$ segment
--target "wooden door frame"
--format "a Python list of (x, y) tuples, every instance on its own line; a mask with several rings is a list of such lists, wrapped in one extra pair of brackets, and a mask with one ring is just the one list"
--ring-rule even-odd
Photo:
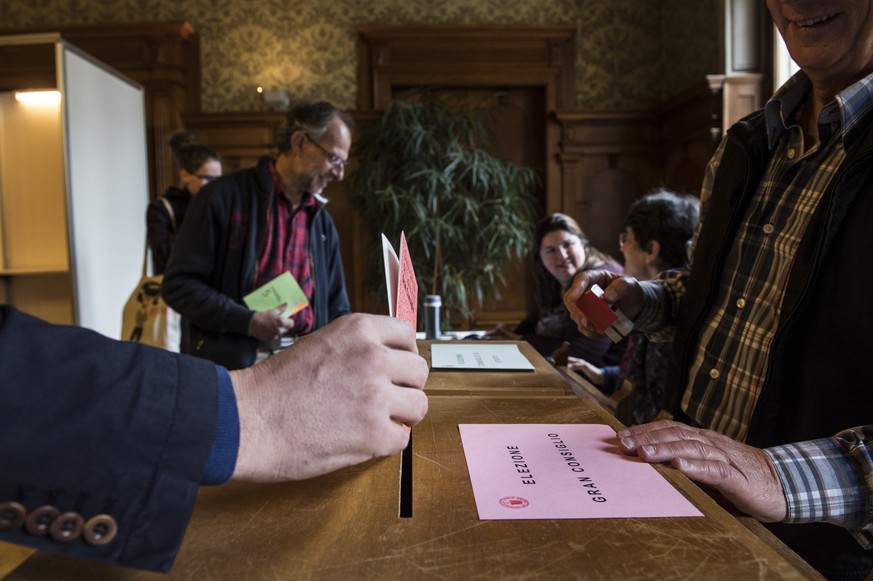
[[(443, 89), (479, 89), (491, 87), (514, 88), (532, 88), (543, 91), (545, 128), (544, 137), (544, 212), (563, 211), (561, 188), (562, 175), (558, 156), (562, 129), (553, 112), (575, 105), (575, 26), (547, 26), (491, 25), (461, 26), (455, 25), (399, 26), (358, 26), (358, 107), (361, 112), (378, 112), (385, 109), (399, 89), (415, 87)], [(524, 312), (481, 313), (495, 319), (481, 322), (489, 326), (504, 319), (520, 320)], [(363, 256), (355, 259), (356, 264), (365, 264)], [(356, 232), (356, 239), (361, 239), (363, 232)], [(474, 325), (480, 316), (474, 315)]]
[(546, 139), (545, 212), (562, 211), (560, 166), (558, 159), (561, 126), (553, 119), (553, 112), (575, 106), (575, 26), (559, 26), (479, 25), (475, 26), (435, 25), (431, 26), (358, 26), (359, 106), (360, 111), (385, 110), (396, 87), (411, 87), (478, 88), (492, 86), (523, 87), (539, 87), (544, 89), (547, 122)]

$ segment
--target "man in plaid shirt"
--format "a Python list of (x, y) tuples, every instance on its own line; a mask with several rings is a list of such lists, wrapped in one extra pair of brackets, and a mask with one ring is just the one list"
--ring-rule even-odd
[(830, 579), (864, 579), (873, 568), (873, 414), (873, 295), (873, 227), (873, 5), (870, 0), (766, 0), (772, 16), (801, 71), (780, 88), (763, 109), (738, 122), (727, 133), (709, 165), (701, 193), (701, 221), (694, 239), (692, 268), (649, 283), (596, 271), (579, 274), (564, 300), (583, 332), (596, 332), (574, 303), (593, 283), (607, 289), (603, 298), (618, 305), (650, 337), (676, 337), (663, 410), (671, 419), (622, 430), (618, 435), (622, 450), (650, 462), (668, 462), (694, 480), (715, 488), (743, 511), (769, 524), (773, 532)]

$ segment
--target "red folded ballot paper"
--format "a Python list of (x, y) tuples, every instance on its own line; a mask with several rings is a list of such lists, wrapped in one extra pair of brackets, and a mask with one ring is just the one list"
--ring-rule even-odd
[[(385, 270), (389, 309), (389, 315), (409, 322), (414, 332), (417, 327), (417, 309), (418, 285), (412, 261), (404, 232), (401, 232), (400, 254), (399, 259), (390, 241), (382, 233), (383, 258)], [(410, 433), (412, 428), (405, 424), (400, 424)]]
[(382, 235), (383, 251), (389, 307), (389, 315), (409, 322), (414, 331), (417, 327), (417, 308), (418, 286), (404, 231), (401, 233), (400, 254), (399, 258), (385, 235)]
[(633, 324), (617, 307), (610, 305), (602, 298), (603, 291), (596, 283), (578, 299), (576, 305), (594, 325), (599, 331), (607, 335), (614, 342), (618, 342), (632, 330)]

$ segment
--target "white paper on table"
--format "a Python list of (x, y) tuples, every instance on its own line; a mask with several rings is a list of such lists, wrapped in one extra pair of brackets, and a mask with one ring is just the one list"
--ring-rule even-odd
[(479, 516), (483, 520), (528, 519), (699, 517), (703, 514), (649, 464), (621, 453), (617, 446), (615, 429), (599, 424), (459, 424), (460, 431)]
[(451, 342), (447, 343), (436, 343), (431, 346), (431, 369), (499, 370), (509, 370), (534, 371), (534, 366), (520, 351), (516, 344), (495, 344), (484, 342), (472, 344)]

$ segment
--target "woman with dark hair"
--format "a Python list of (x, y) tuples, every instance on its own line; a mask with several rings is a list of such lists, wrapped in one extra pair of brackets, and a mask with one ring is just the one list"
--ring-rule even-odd
[(563, 301), (563, 296), (577, 272), (592, 269), (602, 269), (621, 274), (623, 269), (614, 259), (592, 246), (574, 219), (564, 214), (554, 213), (541, 220), (535, 228), (535, 251), (532, 256), (536, 285), (535, 300), (526, 318), (511, 332), (501, 326), (485, 335), (489, 338), (520, 338), (530, 343), (544, 356), (549, 357), (565, 342), (569, 343), (569, 356), (590, 361), (598, 361), (600, 365), (614, 365), (620, 361), (624, 351), (625, 341), (615, 345), (608, 337), (591, 338), (582, 334), (570, 318)]
[[(699, 199), (689, 195), (678, 195), (662, 188), (642, 197), (632, 205), (619, 238), (620, 249), (624, 257), (624, 273), (640, 280), (651, 280), (659, 277), (663, 272), (681, 268), (687, 261), (687, 246), (698, 223)], [(656, 342), (639, 333), (632, 333), (628, 339), (628, 348), (624, 358), (618, 366), (599, 365), (583, 358), (568, 358), (568, 368), (582, 372), (604, 394), (609, 395), (622, 388), (626, 380), (634, 385), (633, 418), (620, 418), (626, 423), (645, 423), (655, 418), (660, 410), (672, 342)]]
[(158, 275), (164, 272), (176, 234), (184, 218), (188, 205), (193, 197), (205, 184), (222, 175), (222, 167), (219, 154), (214, 150), (197, 142), (195, 135), (189, 131), (178, 131), (171, 136), (169, 143), (179, 169), (180, 187), (171, 186), (156, 200), (149, 204), (146, 214), (148, 242), (152, 255), (154, 274)]

